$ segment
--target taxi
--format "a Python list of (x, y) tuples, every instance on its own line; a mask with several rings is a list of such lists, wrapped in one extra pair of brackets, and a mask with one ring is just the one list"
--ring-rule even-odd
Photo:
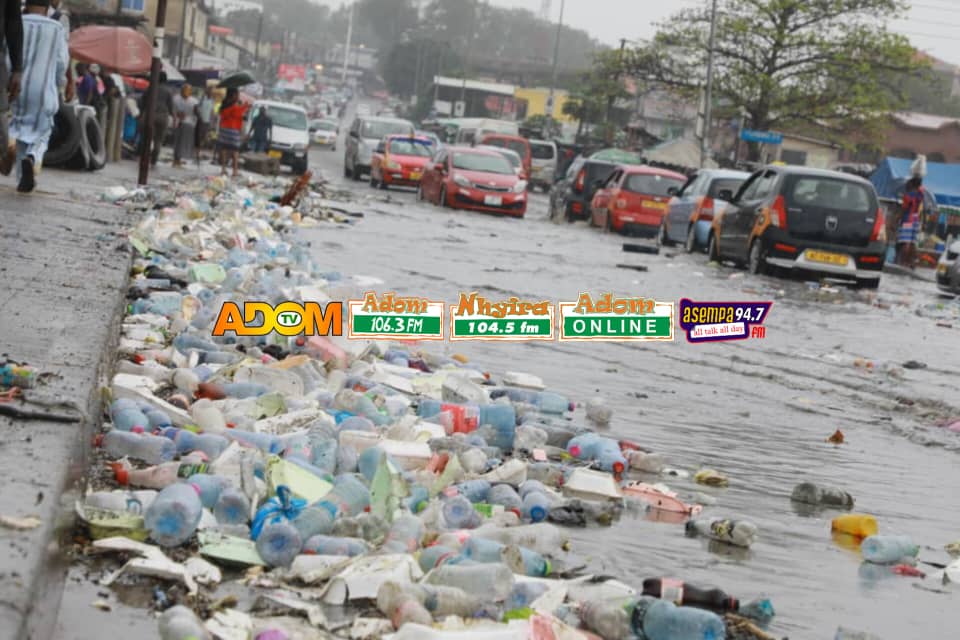
[(392, 186), (418, 187), (424, 171), (433, 156), (434, 148), (431, 140), (415, 136), (405, 135), (388, 135), (381, 141), (372, 156), (370, 176), (370, 186), (385, 189)]
[(591, 225), (629, 234), (653, 237), (658, 234), (671, 197), (683, 187), (687, 179), (684, 175), (673, 171), (643, 165), (639, 166), (625, 166), (617, 167), (596, 192), (591, 203)]

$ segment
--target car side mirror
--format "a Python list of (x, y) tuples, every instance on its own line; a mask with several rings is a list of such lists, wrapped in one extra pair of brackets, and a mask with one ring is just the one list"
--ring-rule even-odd
[(734, 196), (732, 190), (726, 189), (721, 189), (718, 194), (718, 199), (729, 202), (733, 202)]
[(444, 163), (435, 163), (434, 168), (437, 172), (444, 173), (445, 169), (445, 167)]
[(667, 195), (672, 196), (677, 196), (679, 193), (679, 189), (676, 187), (669, 187), (667, 190)]
[(376, 149), (376, 153), (380, 153), (381, 154), (385, 153), (385, 147), (382, 143), (378, 145)]

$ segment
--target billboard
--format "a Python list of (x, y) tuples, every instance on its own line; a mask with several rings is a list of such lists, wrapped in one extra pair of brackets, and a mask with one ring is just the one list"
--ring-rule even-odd
[(306, 78), (306, 65), (279, 64), (278, 69), (278, 81), (276, 87), (280, 89), (298, 92), (302, 92), (305, 90)]

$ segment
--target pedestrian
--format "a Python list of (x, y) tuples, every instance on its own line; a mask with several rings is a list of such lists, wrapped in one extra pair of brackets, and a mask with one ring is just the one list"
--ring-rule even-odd
[[(155, 167), (158, 161), (161, 149), (165, 141), (167, 133), (170, 127), (174, 111), (172, 91), (167, 83), (168, 79), (166, 73), (161, 71), (156, 94), (156, 101), (153, 120), (153, 146), (151, 152), (151, 164)], [(144, 92), (140, 109), (142, 116), (142, 127), (146, 126), (147, 111), (145, 102), (149, 92)]]
[(914, 270), (916, 261), (916, 247), (918, 239), (924, 202), (924, 190), (922, 184), (922, 178), (914, 176), (907, 181), (902, 201), (902, 214), (897, 235), (897, 264)]
[(197, 108), (196, 146), (199, 159), (199, 150), (206, 148), (208, 141), (212, 122), (215, 103), (212, 87), (208, 85), (199, 101)]
[[(19, 96), (21, 82), (23, 29), (20, 0), (0, 0), (1, 5), (0, 10), (0, 174), (6, 176), (10, 174), (16, 154), (11, 148), (8, 132), (7, 112), (10, 104)], [(9, 70), (4, 60), (9, 57), (10, 65)]]
[(93, 106), (97, 85), (96, 80), (90, 70), (90, 65), (83, 63), (78, 63), (76, 66), (77, 97), (81, 105)]
[(272, 138), (272, 131), (273, 123), (266, 106), (262, 106), (252, 122), (252, 150), (256, 153), (266, 153), (269, 149)]
[(248, 106), (240, 101), (238, 88), (230, 88), (227, 92), (219, 110), (219, 127), (218, 142), (222, 171), (222, 175), (226, 175), (228, 158), (232, 159), (233, 177), (239, 177), (239, 153), (242, 142), (242, 134), (243, 122)]
[(195, 155), (197, 113), (198, 101), (192, 95), (192, 86), (186, 83), (182, 87), (180, 92), (174, 99), (175, 138), (174, 147), (174, 157), (173, 166), (178, 167), (182, 166), (184, 159), (192, 159)]
[[(47, 17), (50, 0), (26, 0), (23, 19), (23, 32), (24, 36), (22, 90), (13, 105), (13, 118), (10, 129), (10, 136), (16, 139), (16, 163), (18, 192), (32, 192), (35, 186), (36, 171), (40, 169), (54, 125), (54, 118), (59, 108), (59, 79), (65, 77), (69, 63), (68, 49), (61, 24)], [(72, 87), (67, 85), (68, 99), (72, 99)]]

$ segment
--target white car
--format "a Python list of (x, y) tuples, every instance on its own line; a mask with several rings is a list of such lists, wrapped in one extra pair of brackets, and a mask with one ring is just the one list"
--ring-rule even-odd
[(309, 125), (309, 129), (312, 141), (316, 146), (327, 147), (332, 151), (336, 151), (336, 144), (338, 136), (338, 124), (330, 120), (312, 120)]
[(945, 250), (941, 256), (937, 266), (936, 280), (938, 289), (943, 293), (951, 295), (960, 295), (960, 240), (955, 240), (946, 246)]
[(308, 168), (308, 154), (310, 143), (310, 137), (306, 112), (303, 108), (294, 104), (263, 100), (257, 100), (245, 115), (243, 134), (245, 140), (249, 138), (254, 120), (261, 110), (266, 109), (272, 123), (268, 155), (280, 160), (282, 165), (289, 166), (296, 175), (305, 174)]

